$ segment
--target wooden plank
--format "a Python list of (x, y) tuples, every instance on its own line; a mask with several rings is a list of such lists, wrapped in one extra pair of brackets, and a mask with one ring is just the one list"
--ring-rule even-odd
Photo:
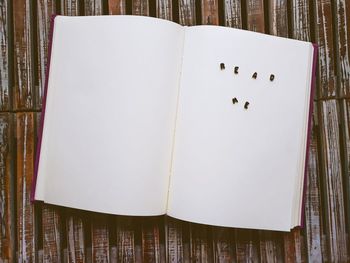
[(160, 226), (161, 224), (159, 219), (157, 218), (144, 218), (142, 221), (142, 258), (143, 262), (163, 262), (162, 257), (161, 259), (160, 238)]
[(345, 219), (345, 210), (343, 190), (343, 177), (341, 165), (339, 127), (339, 112), (337, 100), (328, 100), (319, 102), (319, 109), (321, 148), (322, 156), (323, 160), (322, 164), (324, 173), (325, 206), (327, 213), (325, 220), (325, 228), (327, 233), (329, 256), (329, 260), (332, 262), (345, 262), (347, 259), (347, 241)]
[(192, 25), (196, 25), (196, 17), (195, 0), (180, 0), (178, 1), (179, 15), (179, 22), (181, 25), (185, 25), (189, 26)]
[(299, 228), (294, 228), (291, 232), (284, 235), (284, 261), (287, 263), (302, 262), (306, 262), (305, 240), (304, 239)]
[(159, 18), (170, 20), (172, 20), (172, 1), (170, 0), (156, 0), (156, 16)]
[[(341, 106), (341, 114), (342, 120), (341, 124), (342, 132), (342, 143), (344, 162), (344, 176), (345, 174), (344, 183), (344, 192), (345, 196), (346, 212), (347, 214), (346, 217), (348, 229), (350, 225), (350, 98), (346, 99), (340, 100)], [(348, 261), (350, 261), (350, 254), (348, 251)], [(348, 230), (348, 237), (349, 235), (349, 229)], [(350, 244), (347, 245), (350, 246)]]
[(13, 3), (13, 15), (14, 59), (14, 101), (13, 106), (15, 110), (29, 110), (34, 108), (34, 101), (33, 66), (33, 59), (32, 54), (33, 50), (32, 45), (32, 30), (31, 25), (32, 21), (31, 10), (31, 1), (27, 0), (26, 1), (14, 0)]
[(103, 11), (102, 0), (84, 0), (84, 14), (87, 15), (91, 15), (89, 16), (96, 15), (102, 15), (103, 13)]
[(222, 263), (225, 262), (235, 262), (236, 258), (235, 252), (234, 233), (233, 229), (229, 228), (221, 227), (212, 227), (213, 245), (213, 254), (214, 262)]
[(336, 20), (337, 22), (335, 26), (336, 36), (337, 60), (337, 71), (339, 86), (339, 96), (345, 96), (350, 97), (350, 44), (350, 2), (347, 0), (335, 0), (335, 8)]
[(125, 0), (108, 0), (108, 9), (109, 15), (125, 15), (126, 13), (126, 5)]
[(190, 226), (190, 260), (193, 262), (213, 262), (212, 243), (211, 237), (210, 234), (211, 230), (209, 226), (198, 224), (191, 223)]
[(46, 69), (48, 57), (48, 51), (50, 23), (51, 16), (56, 13), (56, 0), (38, 0), (37, 3), (37, 32), (38, 54), (38, 83), (39, 85), (36, 91), (36, 109), (41, 109), (42, 105), (42, 100), (44, 93), (44, 89), (46, 73)]
[(166, 219), (166, 242), (167, 258), (167, 262), (174, 263), (180, 262), (184, 262), (183, 239), (183, 233), (182, 222), (178, 220), (168, 217)]
[(68, 258), (68, 262), (75, 263), (85, 263), (86, 261), (86, 251), (85, 247), (84, 228), (85, 228), (84, 223), (81, 217), (81, 216), (74, 214), (76, 213), (68, 212), (67, 215), (66, 220), (67, 236)]
[(310, 16), (310, 1), (308, 0), (292, 0), (291, 3), (291, 27), (292, 25), (291, 32), (291, 37), (295, 39), (306, 41), (311, 41)]
[(42, 219), (43, 245), (43, 262), (49, 263), (52, 262), (62, 262), (61, 245), (61, 217), (58, 211), (58, 208), (53, 206), (44, 204), (42, 207)]
[(118, 217), (117, 224), (117, 262), (136, 262), (136, 258), (135, 245), (135, 228), (133, 222), (133, 218), (131, 217)]
[(317, 89), (318, 97), (323, 99), (336, 96), (335, 59), (334, 53), (335, 51), (333, 44), (332, 13), (332, 4), (330, 0), (322, 0), (314, 2), (315, 17), (316, 21), (315, 32), (316, 42), (318, 45), (318, 82)]
[(9, 91), (10, 87), (9, 78), (9, 11), (8, 0), (0, 1), (0, 60), (0, 110), (6, 111), (10, 110), (10, 96)]
[(14, 262), (14, 242), (15, 238), (13, 224), (14, 226), (14, 198), (13, 185), (14, 183), (12, 169), (12, 143), (11, 139), (13, 126), (12, 121), (12, 114), (8, 113), (0, 113), (0, 207), (2, 208), (0, 211), (0, 262)]
[(225, 0), (224, 3), (224, 10), (225, 22), (225, 26), (237, 28), (242, 28), (242, 13), (241, 0)]
[(34, 210), (34, 206), (30, 201), (30, 195), (32, 182), (34, 171), (34, 121), (35, 123), (34, 113), (30, 112), (26, 113), (16, 113), (16, 131), (17, 147), (16, 145), (17, 153), (17, 190), (16, 188), (17, 195), (17, 250), (18, 262), (36, 262), (36, 235)]
[(288, 37), (288, 17), (287, 4), (287, 0), (269, 0), (268, 2), (269, 6), (268, 11), (269, 9), (269, 33), (273, 35), (284, 37)]
[(263, 0), (246, 0), (247, 20), (247, 29), (251, 31), (261, 32), (265, 32), (265, 27), (264, 8), (264, 4)]
[(92, 262), (95, 262), (106, 263), (110, 262), (109, 247), (109, 232), (106, 215), (102, 215), (94, 214), (92, 217), (91, 229), (92, 249)]
[(149, 4), (148, 0), (132, 0), (132, 14), (134, 15), (138, 15), (149, 16)]
[(317, 131), (315, 126), (314, 126), (310, 141), (308, 163), (307, 178), (306, 182), (305, 211), (305, 228), (307, 240), (306, 239), (307, 247), (307, 254), (308, 262), (323, 262), (321, 238), (322, 233), (321, 224), (321, 213), (320, 190), (320, 177), (318, 155), (318, 150), (316, 134)]
[(273, 262), (283, 262), (283, 239), (282, 241), (283, 236), (280, 232), (266, 231), (260, 231), (259, 235), (260, 239), (260, 262), (264, 263)]
[(201, 12), (202, 24), (214, 25), (218, 25), (219, 23), (218, 4), (218, 0), (201, 0)]
[(62, 15), (73, 16), (75, 16), (80, 15), (80, 6), (81, 0), (61, 0), (61, 11)]
[(237, 262), (259, 262), (258, 249), (258, 242), (257, 231), (242, 229), (236, 229), (235, 232), (235, 242), (236, 256)]

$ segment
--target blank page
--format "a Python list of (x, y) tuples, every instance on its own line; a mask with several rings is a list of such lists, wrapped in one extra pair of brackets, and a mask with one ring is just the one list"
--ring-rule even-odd
[[(251, 32), (221, 27), (199, 26), (186, 29), (184, 54), (176, 131), (176, 135), (168, 207), (168, 214), (179, 219), (206, 224), (245, 228), (289, 231), (293, 226), (294, 208), (301, 198), (300, 182), (304, 175), (305, 150), (310, 94), (312, 50), (312, 44), (300, 41), (284, 39)], [(235, 65), (239, 67), (238, 74), (233, 73)], [(220, 70), (220, 63), (225, 63), (225, 70)], [(237, 99), (239, 103), (232, 104), (233, 97)], [(244, 108), (245, 102), (249, 102), (248, 110)], [(270, 82), (271, 73), (276, 77)], [(257, 79), (251, 77), (257, 71)]]
[(150, 18), (125, 16), (79, 17), (67, 17), (57, 16), (55, 22), (45, 119), (35, 199), (58, 205), (107, 213), (129, 215), (157, 215), (165, 213), (168, 188), (171, 151), (176, 111), (181, 57), (183, 45), (183, 27), (172, 22)]

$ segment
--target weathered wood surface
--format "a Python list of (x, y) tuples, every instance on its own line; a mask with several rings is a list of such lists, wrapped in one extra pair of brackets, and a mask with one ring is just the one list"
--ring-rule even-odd
[(61, 14), (63, 15), (72, 16), (76, 16), (81, 14), (80, 8), (81, 2), (83, 0), (61, 0)]
[(319, 104), (319, 117), (322, 159), (323, 158), (322, 166), (324, 173), (324, 179), (323, 186), (325, 203), (323, 208), (326, 210), (325, 227), (328, 236), (327, 236), (329, 259), (332, 262), (346, 262), (348, 254), (347, 251), (347, 237), (345, 221), (345, 209), (343, 187), (343, 182), (344, 178), (342, 172), (340, 150), (339, 119), (339, 106), (337, 100), (332, 99), (332, 100), (321, 101)]
[(180, 0), (178, 1), (179, 5), (178, 7), (179, 9), (179, 22), (180, 24), (189, 26), (192, 25), (196, 25), (197, 23), (196, 19), (196, 15), (195, 0)]
[(174, 19), (173, 18), (172, 9), (172, 0), (156, 0), (156, 16), (159, 18), (170, 20)]
[(8, 0), (4, 0), (0, 2), (0, 110), (6, 111), (10, 109), (10, 97), (9, 68), (9, 9)]
[(126, 13), (126, 4), (125, 0), (108, 0), (108, 9), (109, 15), (125, 15)]
[(307, 248), (307, 254), (308, 262), (323, 262), (322, 247), (322, 238), (321, 238), (323, 229), (321, 229), (321, 214), (320, 179), (320, 172), (319, 167), (317, 139), (317, 127), (315, 124), (312, 133), (310, 142), (308, 168), (307, 172), (305, 210), (305, 228)]
[(78, 215), (74, 212), (72, 213), (69, 209), (66, 218), (66, 226), (67, 236), (68, 262), (77, 263), (86, 263), (86, 258), (85, 237), (84, 239), (85, 234), (84, 231), (86, 227), (80, 215)]
[(35, 95), (33, 79), (33, 69), (34, 71), (33, 62), (34, 58), (33, 57), (32, 28), (31, 1), (27, 0), (24, 1), (20, 0), (13, 0), (13, 32), (14, 44), (13, 48), (14, 56), (14, 69), (13, 67), (14, 75), (14, 101), (13, 106), (15, 110), (31, 110), (34, 106), (34, 97)]
[(268, 4), (269, 16), (269, 34), (284, 37), (288, 37), (288, 8), (288, 4), (287, 0), (269, 0)]
[(258, 252), (259, 247), (258, 242), (259, 242), (258, 235), (258, 231), (255, 231), (243, 229), (236, 229), (235, 232), (235, 246), (237, 262), (259, 262), (259, 250)]
[(251, 31), (261, 32), (265, 32), (265, 27), (264, 6), (264, 1), (262, 0), (246, 0), (247, 20), (247, 29)]
[(236, 259), (234, 242), (234, 233), (233, 229), (229, 228), (219, 227), (213, 227), (212, 229), (213, 251), (213, 258), (215, 262), (234, 262)]
[(38, 85), (36, 97), (36, 108), (41, 110), (42, 104), (42, 99), (44, 95), (44, 89), (46, 74), (46, 69), (48, 58), (48, 54), (49, 36), (51, 16), (56, 13), (56, 0), (38, 0), (37, 3), (37, 39), (38, 49), (37, 47), (38, 55)]
[(345, 96), (350, 97), (350, 35), (350, 2), (347, 0), (336, 0), (335, 3), (336, 3), (335, 8), (336, 20), (337, 22), (335, 26), (336, 35), (337, 55), (337, 71), (339, 86), (339, 96)]
[(87, 15), (102, 15), (103, 13), (103, 11), (102, 0), (84, 0), (84, 14)]
[(201, 7), (202, 12), (201, 13), (202, 24), (214, 25), (218, 25), (219, 23), (218, 3), (218, 0), (203, 0), (201, 1), (202, 9)]
[(189, 260), (189, 258), (185, 259), (184, 247), (183, 226), (184, 222), (171, 218), (167, 217), (166, 220), (166, 256), (168, 263), (184, 262)]
[[(165, 258), (162, 257), (166, 255), (161, 251), (161, 232), (160, 228), (161, 224), (160, 219), (156, 218), (144, 218), (142, 221), (142, 258), (143, 262), (164, 262)], [(164, 241), (164, 237), (162, 241), (163, 243)]]
[(9, 113), (0, 113), (0, 208), (1, 206), (0, 215), (0, 262), (14, 262), (14, 246), (15, 242), (14, 229), (12, 225), (14, 221), (14, 213), (13, 209), (14, 203), (14, 195), (13, 186), (14, 182), (12, 165), (13, 165), (12, 137), (13, 125), (12, 115)]
[(42, 223), (41, 221), (42, 226), (43, 258), (43, 262), (47, 263), (54, 262), (61, 262), (63, 259), (61, 243), (61, 231), (62, 233), (61, 226), (62, 222), (61, 215), (58, 213), (57, 208), (49, 205), (43, 205), (42, 208)]
[(209, 227), (203, 225), (193, 224), (191, 222), (190, 227), (190, 260), (193, 262), (211, 262), (213, 257), (212, 240), (211, 232)]
[(37, 241), (35, 223), (34, 205), (30, 201), (30, 195), (34, 169), (34, 142), (35, 126), (34, 128), (35, 118), (34, 113), (16, 113), (16, 138), (17, 144), (16, 148), (17, 154), (17, 176), (16, 174), (17, 182), (16, 192), (17, 204), (17, 258), (18, 262), (35, 262), (36, 258)]
[[(0, 111), (10, 111), (0, 113), (1, 163), (1, 211), (0, 261), (39, 262), (138, 262), (194, 262), (350, 262), (348, 242), (349, 225), (345, 221), (347, 212), (349, 223), (350, 207), (349, 179), (350, 173), (350, 86), (349, 43), (350, 3), (345, 0), (199, 0), (63, 0), (15, 1), (1, 0), (0, 8)], [(150, 15), (170, 20), (175, 20), (184, 25), (209, 24), (219, 24), (303, 40), (317, 42), (319, 46), (317, 93), (319, 99), (314, 116), (315, 121), (311, 143), (306, 196), (305, 229), (294, 229), (289, 235), (276, 232), (221, 228), (191, 224), (167, 217), (163, 219), (123, 217), (100, 218), (86, 212), (48, 206), (33, 207), (29, 202), (29, 194), (33, 169), (36, 113), (30, 112), (41, 108), (42, 91), (47, 61), (47, 47), (48, 19), (55, 10), (64, 15), (82, 15), (121, 14)], [(11, 169), (11, 164), (16, 162), (16, 169)], [(12, 129), (12, 119), (16, 121)], [(16, 209), (11, 209), (11, 201)]]
[(117, 262), (135, 262), (136, 258), (135, 243), (135, 235), (136, 229), (135, 231), (135, 226), (133, 223), (133, 219), (129, 217), (119, 217), (117, 220)]
[(315, 30), (316, 42), (318, 45), (318, 85), (317, 90), (318, 98), (322, 98), (322, 99), (336, 96), (336, 88), (335, 65), (335, 58), (334, 54), (335, 50), (333, 45), (333, 41), (332, 14), (332, 4), (330, 0), (323, 0), (314, 2), (315, 8), (314, 6), (315, 13), (316, 25)]
[(311, 34), (310, 13), (310, 1), (308, 0), (291, 0), (291, 25), (292, 27), (290, 36), (295, 39), (307, 41), (311, 41)]
[(102, 215), (103, 216), (97, 215), (93, 215), (92, 218), (91, 228), (92, 250), (92, 262), (95, 262), (106, 263), (110, 262), (109, 245), (109, 230), (107, 222), (106, 216)]
[(135, 15), (139, 15), (148, 16), (149, 14), (149, 1), (147, 0), (132, 0), (132, 14)]
[(230, 27), (238, 28), (242, 28), (242, 11), (241, 0), (225, 0), (224, 3), (224, 25)]

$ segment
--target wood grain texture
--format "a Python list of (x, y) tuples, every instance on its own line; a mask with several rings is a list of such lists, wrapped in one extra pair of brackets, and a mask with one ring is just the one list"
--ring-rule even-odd
[(336, 35), (337, 55), (337, 71), (339, 86), (339, 96), (345, 96), (350, 97), (350, 35), (350, 2), (347, 0), (335, 0), (335, 8), (336, 20), (337, 22), (335, 26)]
[(148, 0), (132, 0), (132, 14), (134, 15), (138, 15), (149, 16), (149, 4)]
[(107, 224), (107, 220), (105, 215), (93, 215), (92, 218), (91, 229), (92, 251), (92, 262), (95, 262), (106, 263), (110, 262), (109, 247), (109, 229)]
[(82, 0), (61, 0), (61, 14), (69, 16), (75, 16), (80, 15), (80, 4)]
[(235, 232), (235, 246), (237, 262), (259, 262), (259, 254), (258, 249), (259, 251), (258, 242), (258, 233), (257, 231), (242, 229), (236, 229)]
[(224, 3), (224, 8), (225, 26), (237, 28), (242, 28), (242, 13), (241, 0), (225, 0)]
[(322, 246), (321, 211), (320, 188), (320, 178), (318, 154), (318, 150), (316, 134), (316, 126), (314, 126), (310, 141), (308, 167), (307, 172), (305, 204), (305, 227), (307, 250), (307, 254), (308, 262), (323, 262), (322, 250)]
[(34, 206), (30, 201), (30, 195), (34, 170), (34, 124), (35, 120), (34, 113), (29, 112), (27, 113), (17, 113), (16, 116), (17, 162), (17, 190), (16, 188), (17, 196), (17, 250), (18, 262), (35, 262), (36, 258), (36, 236)]
[(85, 224), (80, 216), (75, 214), (68, 211), (66, 218), (67, 239), (68, 257), (68, 262), (73, 263), (85, 263), (86, 261), (86, 253), (84, 233)]
[(287, 0), (270, 0), (268, 1), (269, 19), (269, 33), (273, 35), (284, 37), (288, 37), (288, 21)]
[(286, 263), (303, 262), (307, 262), (306, 256), (305, 245), (305, 241), (299, 228), (295, 228), (289, 233), (284, 234), (284, 260)]
[(126, 13), (126, 4), (125, 0), (108, 0), (108, 9), (109, 15), (125, 15)]
[(33, 50), (32, 45), (32, 29), (31, 25), (32, 21), (31, 10), (31, 1), (27, 0), (24, 1), (20, 0), (13, 0), (13, 16), (14, 58), (14, 79), (15, 83), (14, 90), (14, 101), (13, 106), (15, 110), (29, 110), (33, 109), (34, 105), (33, 63), (33, 58), (32, 54)]
[(179, 15), (179, 22), (181, 25), (185, 25), (189, 26), (192, 25), (196, 25), (196, 15), (195, 0), (180, 0), (178, 1)]
[(129, 217), (118, 217), (117, 226), (117, 262), (136, 262), (135, 241), (135, 228), (133, 222), (133, 218)]
[(322, 156), (323, 160), (322, 164), (324, 173), (324, 181), (325, 207), (327, 214), (325, 220), (325, 227), (327, 234), (327, 240), (329, 255), (329, 260), (332, 262), (347, 262), (347, 241), (345, 219), (345, 210), (343, 188), (343, 177), (341, 165), (339, 127), (339, 112), (337, 100), (328, 100), (319, 102), (319, 115), (321, 147)]
[(219, 21), (218, 4), (218, 0), (201, 0), (201, 12), (202, 24), (213, 25), (219, 25)]
[(190, 223), (190, 260), (193, 262), (213, 262), (213, 252), (212, 245), (211, 230), (209, 226), (203, 225)]
[(37, 40), (38, 70), (38, 86), (36, 89), (36, 100), (35, 98), (36, 105), (36, 109), (41, 109), (42, 105), (42, 100), (44, 93), (44, 88), (46, 75), (46, 71), (48, 56), (49, 33), (50, 27), (50, 20), (52, 15), (56, 13), (56, 0), (38, 0), (37, 3)]
[[(347, 223), (349, 227), (350, 223), (349, 225), (350, 217), (350, 99), (342, 99), (344, 100), (340, 100), (341, 106), (341, 114), (342, 120), (341, 124), (342, 130), (342, 141), (344, 161), (344, 172), (345, 178), (349, 178), (348, 180), (344, 180), (345, 197), (347, 208)], [(348, 257), (350, 256), (348, 252)]]
[(214, 262), (222, 263), (225, 262), (235, 262), (236, 258), (235, 251), (235, 245), (234, 241), (235, 237), (234, 235), (234, 231), (232, 228), (216, 227), (212, 227), (213, 250), (213, 256)]
[(156, 16), (159, 18), (170, 20), (172, 20), (172, 0), (156, 0)]
[(42, 223), (43, 249), (43, 262), (47, 263), (54, 262), (61, 262), (63, 258), (61, 252), (62, 254), (61, 239), (61, 217), (57, 209), (59, 208), (44, 204), (42, 207)]
[(9, 72), (9, 15), (9, 9), (8, 0), (0, 1), (0, 110), (10, 110), (10, 96), (9, 91), (10, 93)]
[(12, 114), (8, 113), (0, 113), (0, 208), (0, 262), (14, 262), (14, 242), (15, 238), (13, 224), (14, 226), (14, 193), (13, 188), (14, 180), (12, 170), (12, 139), (11, 141), (13, 127)]
[(336, 96), (336, 88), (335, 65), (335, 58), (333, 42), (332, 13), (332, 4), (330, 0), (320, 0), (314, 2), (315, 17), (316, 21), (315, 32), (316, 42), (318, 45), (318, 79), (317, 92), (318, 98), (322, 98), (322, 99)]
[(142, 258), (143, 262), (162, 262), (166, 260), (161, 257), (161, 249), (160, 238), (161, 240), (160, 232), (160, 228), (161, 224), (159, 219), (157, 218), (143, 218), (142, 221)]
[(262, 0), (246, 0), (246, 8), (247, 12), (246, 17), (247, 15), (247, 29), (251, 31), (261, 32), (265, 32), (265, 28), (264, 7), (264, 1)]
[(291, 0), (291, 27), (292, 25), (291, 32), (291, 37), (295, 39), (306, 41), (310, 41), (311, 39), (310, 18), (310, 5), (309, 7), (310, 1), (308, 0)]
[(259, 232), (260, 244), (260, 262), (264, 263), (271, 262), (283, 262), (283, 237), (282, 233), (278, 232), (268, 231), (261, 231)]
[(184, 257), (183, 248), (184, 248), (183, 241), (183, 233), (182, 222), (178, 220), (171, 218), (167, 217), (166, 220), (166, 244), (167, 258), (167, 262), (174, 263), (180, 262), (184, 262), (185, 261)]
[(102, 15), (103, 13), (103, 11), (102, 0), (84, 0), (84, 14), (88, 16), (89, 15)]

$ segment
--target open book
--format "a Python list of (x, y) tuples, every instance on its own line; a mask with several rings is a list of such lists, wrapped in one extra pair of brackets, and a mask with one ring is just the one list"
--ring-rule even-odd
[(187, 221), (220, 226), (288, 231), (302, 222), (304, 180), (307, 155), (308, 134), (311, 118), (312, 84), (314, 72), (316, 48), (310, 43), (218, 26), (202, 26), (184, 27), (173, 22), (147, 17), (125, 16), (73, 17), (56, 16), (53, 20), (53, 28), (41, 133), (39, 140), (35, 182), (32, 198), (56, 205), (112, 214), (140, 216), (167, 215)]

